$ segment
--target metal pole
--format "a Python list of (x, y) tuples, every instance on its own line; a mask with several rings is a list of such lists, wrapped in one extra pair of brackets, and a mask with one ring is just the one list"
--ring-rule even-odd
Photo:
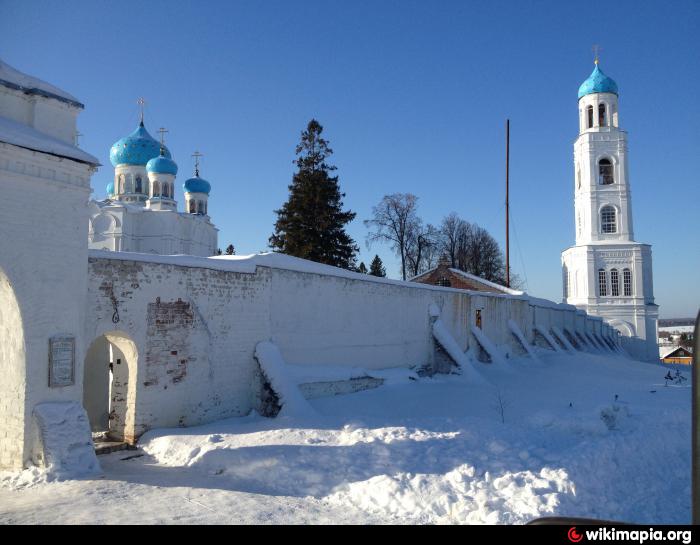
[(692, 385), (692, 431), (691, 435), (692, 439), (692, 447), (691, 451), (692, 461), (692, 522), (696, 525), (700, 524), (700, 375), (699, 371), (700, 359), (700, 312), (697, 313), (694, 331), (693, 352), (693, 356), (691, 369)]
[(509, 118), (506, 121), (506, 199), (505, 203), (506, 211), (506, 287), (510, 287), (510, 277), (509, 254)]

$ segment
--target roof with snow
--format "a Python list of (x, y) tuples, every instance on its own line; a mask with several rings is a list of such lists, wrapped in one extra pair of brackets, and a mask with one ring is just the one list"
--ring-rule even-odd
[(661, 346), (659, 348), (660, 358), (662, 359), (670, 357), (692, 357), (692, 349), (680, 346), (665, 347)]
[(97, 166), (100, 164), (97, 158), (85, 152), (77, 147), (40, 132), (29, 126), (4, 117), (0, 116), (0, 142), (5, 142), (20, 147), (24, 148)]
[[(477, 276), (455, 268), (446, 268), (446, 270), (466, 280), (483, 286), (499, 292), (514, 295), (522, 295), (525, 293), (519, 290), (515, 290), (487, 280)], [(422, 278), (429, 276), (440, 268), (440, 265), (437, 266), (409, 279), (410, 282), (421, 282)]]
[(66, 92), (44, 81), (29, 75), (23, 73), (4, 62), (0, 58), (0, 85), (13, 89), (21, 91), (26, 94), (43, 96), (48, 98), (52, 98), (82, 109), (84, 106), (78, 99)]

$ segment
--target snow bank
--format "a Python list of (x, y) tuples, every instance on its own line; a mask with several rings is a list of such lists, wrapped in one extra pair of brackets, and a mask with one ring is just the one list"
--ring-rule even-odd
[(410, 369), (406, 368), (394, 368), (379, 370), (371, 370), (359, 367), (330, 366), (320, 365), (300, 365), (286, 364), (285, 367), (289, 376), (297, 385), (318, 382), (328, 382), (345, 381), (362, 378), (375, 378), (384, 380), (387, 383), (401, 383), (409, 380), (418, 378), (418, 375)]
[(34, 409), (34, 414), (40, 434), (43, 451), (43, 460), (49, 474), (58, 479), (97, 475), (102, 472), (96, 456), (87, 414), (82, 406), (76, 402), (49, 402), (36, 405)]
[(393, 516), (401, 520), (410, 520), (415, 523), (448, 524), (505, 524), (522, 523), (533, 518), (550, 515), (556, 512), (561, 494), (574, 494), (574, 487), (565, 471), (544, 468), (538, 472), (529, 471), (507, 472), (495, 476), (487, 472), (479, 476), (475, 467), (469, 464), (463, 464), (443, 475), (403, 473), (377, 476), (363, 482), (351, 483), (329, 497), (328, 501), (342, 505), (350, 504), (367, 512)]
[(433, 325), (433, 335), (440, 345), (449, 355), (452, 359), (461, 369), (463, 374), (474, 382), (483, 383), (484, 380), (475, 368), (473, 363), (461, 349), (458, 344), (449, 331), (442, 320), (438, 318)]
[(263, 373), (269, 382), (272, 388), (277, 395), (281, 406), (280, 416), (310, 417), (316, 415), (314, 411), (298, 389), (296, 382), (289, 372), (288, 368), (277, 346), (269, 341), (262, 341), (256, 345), (255, 356), (260, 365)]

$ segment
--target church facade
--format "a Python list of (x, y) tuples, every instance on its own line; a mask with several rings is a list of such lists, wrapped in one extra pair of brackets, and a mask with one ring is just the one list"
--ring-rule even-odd
[(185, 203), (183, 212), (178, 211), (175, 189), (175, 179), (179, 169), (163, 140), (159, 143), (146, 130), (142, 117), (140, 124), (132, 133), (116, 142), (110, 150), (110, 160), (114, 168), (114, 181), (108, 184), (106, 200), (89, 202), (89, 224), (88, 243), (89, 249), (146, 253), (164, 255), (185, 254), (205, 257), (215, 255), (217, 248), (218, 230), (212, 223), (208, 214), (208, 201), (211, 185), (199, 175), (199, 165), (197, 161), (194, 176), (183, 183)]
[(634, 240), (629, 172), (627, 133), (620, 126), (617, 84), (602, 72), (597, 61), (590, 77), (580, 86), (578, 95), (579, 135), (574, 144), (574, 185), (575, 245), (562, 252), (564, 302), (575, 306), (594, 316), (600, 316), (620, 332), (623, 344), (632, 355), (643, 360), (658, 360), (657, 339), (658, 306), (654, 303), (651, 246)]

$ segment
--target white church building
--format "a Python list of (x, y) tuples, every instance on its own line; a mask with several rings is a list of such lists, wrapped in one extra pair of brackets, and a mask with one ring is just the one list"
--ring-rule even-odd
[(199, 176), (198, 152), (194, 176), (183, 183), (185, 203), (183, 213), (177, 210), (175, 183), (178, 167), (164, 143), (161, 129), (161, 143), (157, 142), (145, 128), (142, 115), (140, 124), (132, 133), (114, 143), (110, 151), (110, 160), (114, 168), (114, 181), (107, 185), (107, 199), (100, 201), (91, 200), (89, 204), (89, 228), (88, 239), (89, 249), (146, 253), (164, 255), (183, 254), (207, 257), (215, 255), (217, 248), (218, 230), (212, 223), (208, 214), (208, 200), (211, 184)]
[(654, 303), (651, 246), (634, 241), (628, 156), (627, 133), (620, 128), (617, 84), (602, 72), (596, 59), (595, 67), (591, 75), (581, 85), (578, 93), (579, 135), (574, 144), (574, 161), (575, 175), (574, 200), (576, 244), (562, 252), (564, 302), (603, 318), (621, 333), (623, 344), (630, 353), (641, 359), (654, 360), (658, 358), (657, 339), (658, 306)]

